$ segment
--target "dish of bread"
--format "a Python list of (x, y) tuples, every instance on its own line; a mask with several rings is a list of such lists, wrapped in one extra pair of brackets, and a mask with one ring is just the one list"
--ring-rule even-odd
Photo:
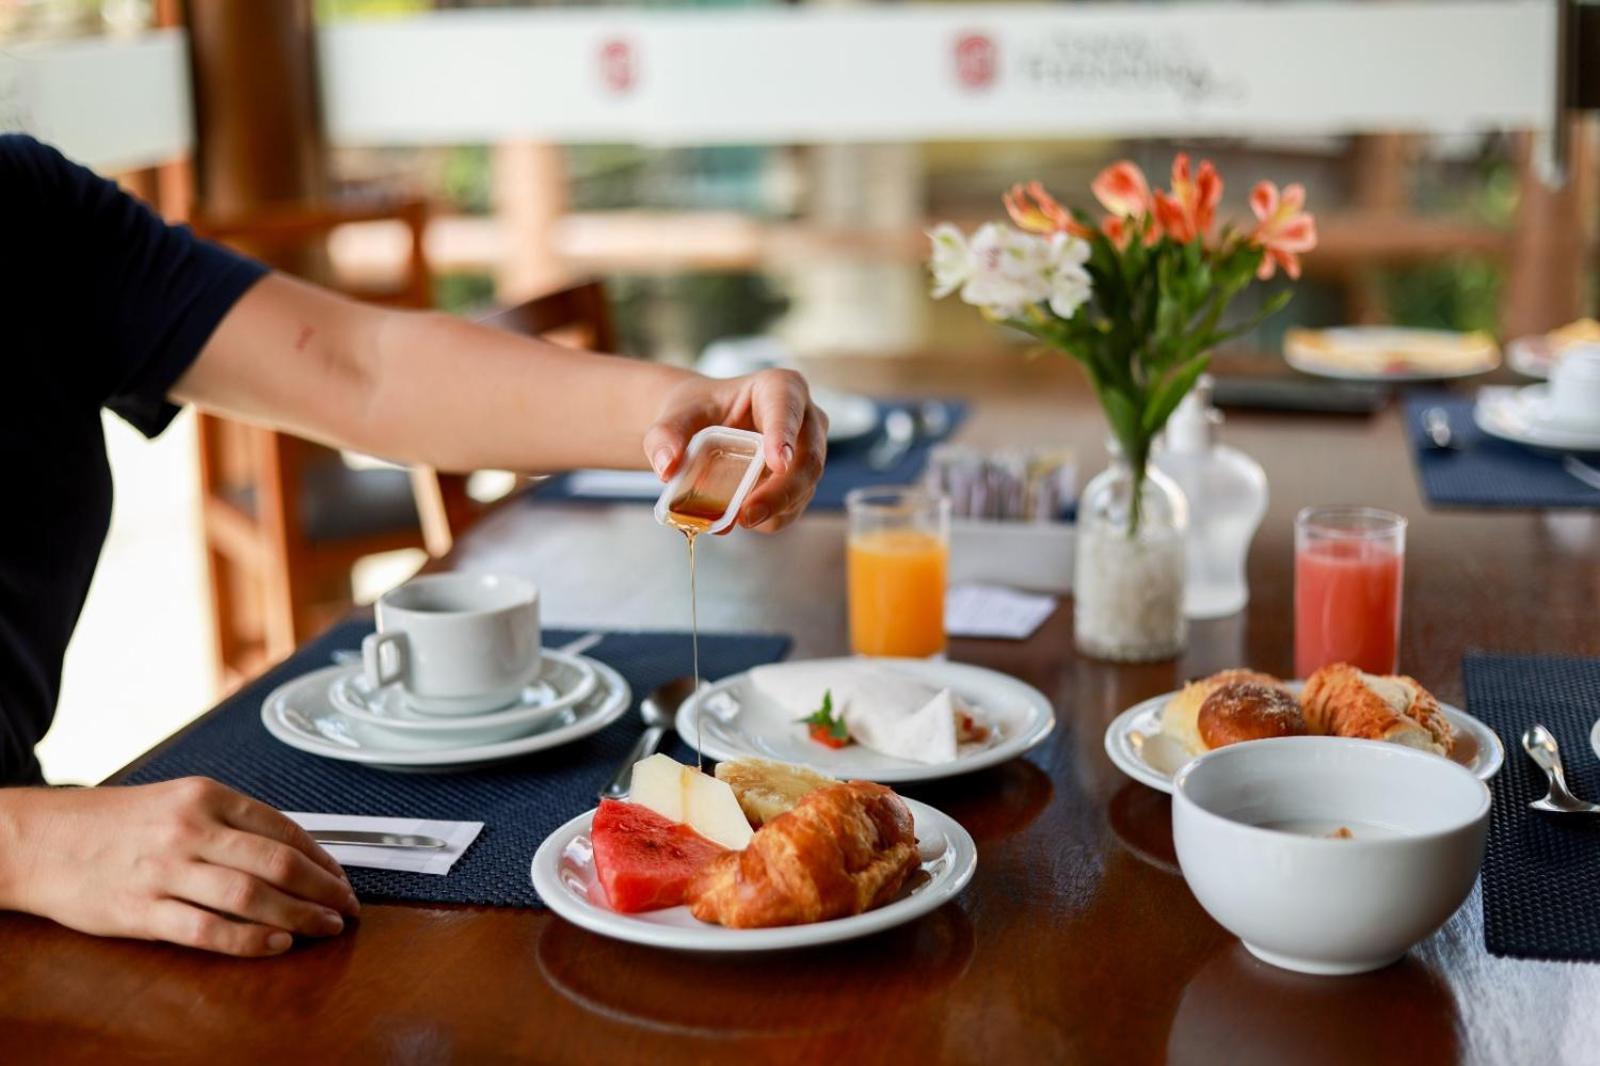
[(723, 761), (712, 776), (658, 754), (635, 764), (632, 789), (625, 800), (603, 800), (600, 807), (565, 824), (540, 846), (531, 867), (534, 886), (551, 909), (575, 924), (607, 936), (655, 946), (702, 951), (770, 950), (849, 939), (908, 921), (939, 906), (960, 891), (974, 872), (977, 852), (970, 836), (952, 819), (881, 784), (861, 780), (843, 781), (804, 767), (758, 759)]
[(1192, 757), (1231, 744), (1279, 736), (1326, 735), (1388, 742), (1427, 751), (1462, 764), (1487, 781), (1503, 764), (1504, 750), (1494, 732), (1462, 710), (1441, 702), (1412, 677), (1372, 675), (1342, 663), (1323, 667), (1304, 681), (1287, 681), (1250, 669), (1230, 669), (1193, 681), (1176, 691), (1143, 702), (1120, 714), (1106, 731), (1105, 747), (1113, 762), (1128, 775), (1159, 790), (1171, 792), (1171, 775)]
[(1285, 333), (1284, 348), (1286, 361), (1297, 370), (1319, 376), (1368, 381), (1433, 380), (1469, 376), (1492, 370), (1499, 365), (1500, 351), (1492, 336), (1487, 333), (1381, 327), (1345, 327), (1330, 329), (1291, 329)]
[(836, 658), (765, 665), (706, 686), (679, 710), (677, 731), (690, 745), (701, 744), (704, 757), (720, 760), (758, 758), (808, 766), (841, 780), (858, 779), (888, 784), (937, 779), (966, 773), (1012, 759), (1044, 740), (1054, 728), (1054, 711), (1047, 697), (1030, 686), (1002, 673), (966, 664), (924, 660)]
[(1600, 344), (1600, 322), (1592, 318), (1582, 318), (1546, 333), (1514, 339), (1507, 346), (1507, 357), (1512, 368), (1525, 375), (1539, 379), (1547, 378), (1554, 365), (1562, 359), (1567, 352), (1579, 346)]

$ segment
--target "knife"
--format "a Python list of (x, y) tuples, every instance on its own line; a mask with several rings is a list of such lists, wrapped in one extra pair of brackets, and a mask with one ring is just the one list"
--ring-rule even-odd
[(392, 848), (441, 849), (448, 847), (447, 842), (438, 838), (420, 835), (397, 834), (382, 832), (322, 830), (310, 832), (313, 841), (322, 845), (351, 845)]

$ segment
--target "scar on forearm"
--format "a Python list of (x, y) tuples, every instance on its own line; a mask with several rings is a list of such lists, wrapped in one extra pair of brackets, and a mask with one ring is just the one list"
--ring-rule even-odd
[(314, 327), (308, 324), (301, 326), (294, 343), (294, 347), (296, 351), (303, 352), (306, 348), (314, 336), (316, 331)]

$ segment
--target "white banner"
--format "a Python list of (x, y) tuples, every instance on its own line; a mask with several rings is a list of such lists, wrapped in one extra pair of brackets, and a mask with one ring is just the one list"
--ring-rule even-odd
[[(718, 144), (1166, 135), (1338, 134), (1362, 131), (1548, 127), (1555, 101), (1556, 0), (1399, 0), (1383, 3), (1314, 1), (1289, 4), (1230, 2), (1145, 5), (974, 5), (649, 11), (616, 8), (446, 11), (401, 20), (342, 22), (320, 30), (319, 53), (326, 124), (334, 143), (354, 145), (475, 143), (527, 138), (572, 143)], [(0, 52), (0, 127), (33, 130), (93, 165), (108, 169), (159, 162), (185, 151), (193, 136), (182, 34), (165, 30), (138, 38), (60, 43)]]
[(164, 29), (132, 38), (93, 38), (34, 46), (13, 46), (0, 50), (0, 131), (22, 130), (56, 145), (73, 158), (107, 172), (160, 164), (187, 152), (193, 137), (189, 72), (183, 33)]
[(1361, 131), (1544, 127), (1554, 110), (1556, 30), (1555, 0), (1416, 0), (1380, 3), (919, 6), (641, 12), (625, 9), (443, 12), (412, 20), (332, 25), (321, 37), (327, 122), (335, 140), (347, 144), (456, 143), (522, 137), (568, 142), (770, 143), (1134, 135), (1319, 134)]

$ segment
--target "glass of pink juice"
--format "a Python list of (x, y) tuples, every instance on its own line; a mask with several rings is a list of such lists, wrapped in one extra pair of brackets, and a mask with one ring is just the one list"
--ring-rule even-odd
[(1406, 519), (1392, 512), (1365, 506), (1306, 507), (1297, 515), (1295, 534), (1295, 673), (1303, 679), (1327, 664), (1345, 662), (1371, 674), (1397, 673)]

